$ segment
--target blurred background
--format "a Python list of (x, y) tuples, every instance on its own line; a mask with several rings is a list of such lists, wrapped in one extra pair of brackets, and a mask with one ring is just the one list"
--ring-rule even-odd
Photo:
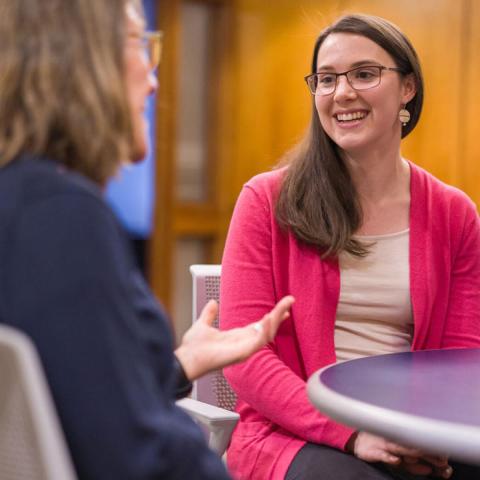
[(284, 152), (302, 138), (310, 118), (311, 98), (303, 79), (309, 71), (314, 41), (320, 30), (343, 13), (359, 12), (380, 15), (397, 24), (410, 38), (420, 57), (425, 75), (425, 106), (419, 125), (403, 144), (403, 154), (441, 179), (466, 191), (476, 203), (480, 205), (480, 125), (476, 122), (480, 111), (480, 0), (144, 0), (151, 28), (164, 30), (163, 60), (159, 70), (160, 90), (152, 101), (150, 113), (154, 121), (151, 135), (152, 155), (143, 165), (124, 172), (110, 188), (109, 197), (132, 236), (143, 269), (154, 291), (170, 313), (178, 337), (191, 322), (191, 283), (188, 266), (193, 263), (220, 263), (226, 232), (235, 201), (243, 183), (255, 174), (273, 168)]

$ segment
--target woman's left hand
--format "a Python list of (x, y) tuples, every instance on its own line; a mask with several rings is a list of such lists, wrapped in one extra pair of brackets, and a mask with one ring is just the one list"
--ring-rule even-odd
[(209, 301), (202, 311), (200, 317), (184, 335), (181, 345), (176, 349), (175, 353), (189, 379), (194, 380), (211, 371), (219, 369), (234, 363), (243, 361), (273, 339), (282, 321), (288, 318), (290, 306), (295, 302), (293, 296), (286, 296), (279, 301), (272, 310), (260, 320), (244, 327), (223, 331), (212, 326), (218, 311), (218, 304), (213, 300)]
[(358, 431), (351, 436), (346, 446), (346, 450), (362, 460), (368, 462), (382, 462), (393, 467), (417, 476), (427, 476), (438, 477), (448, 479), (453, 473), (452, 468), (448, 463), (448, 458), (443, 456), (429, 455), (415, 448), (404, 446), (368, 432), (362, 431)]

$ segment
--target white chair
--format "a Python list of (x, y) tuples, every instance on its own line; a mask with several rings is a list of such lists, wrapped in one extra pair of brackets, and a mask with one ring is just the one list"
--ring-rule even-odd
[(26, 335), (10, 327), (0, 325), (0, 480), (72, 480), (76, 479), (65, 441), (35, 347)]
[[(239, 415), (234, 410), (237, 398), (220, 370), (206, 375), (195, 382), (191, 398), (182, 399), (176, 403), (185, 410), (203, 426), (207, 429), (209, 436), (209, 446), (220, 455), (224, 453), (228, 445), (232, 433), (239, 419)], [(196, 321), (206, 303), (211, 299), (219, 300), (221, 265), (193, 265), (189, 268), (193, 278), (193, 321)], [(218, 316), (213, 325), (218, 326)]]

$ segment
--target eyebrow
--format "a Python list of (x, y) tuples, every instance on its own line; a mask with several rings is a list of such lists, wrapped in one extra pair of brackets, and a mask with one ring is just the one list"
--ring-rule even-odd
[[(363, 60), (352, 63), (350, 66), (351, 69), (366, 65), (372, 65), (379, 66), (382, 64), (376, 60), (368, 59), (367, 60)], [(317, 72), (326, 70), (329, 71), (334, 71), (335, 69), (333, 66), (329, 65), (321, 65), (321, 66), (317, 68)]]

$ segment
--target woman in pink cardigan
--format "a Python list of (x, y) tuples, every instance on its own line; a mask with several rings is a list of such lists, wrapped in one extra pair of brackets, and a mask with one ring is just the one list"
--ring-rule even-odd
[(234, 212), (222, 262), (221, 312), (222, 328), (237, 327), (262, 316), (283, 296), (291, 293), (296, 299), (291, 316), (281, 327), (276, 339), (243, 363), (229, 368), (224, 372), (238, 396), (237, 410), (242, 415), (228, 451), (228, 467), (237, 480), (311, 480), (378, 479), (409, 478), (413, 475), (460, 479), (480, 478), (479, 470), (396, 444), (363, 431), (357, 432), (322, 415), (308, 402), (305, 380), (316, 370), (332, 363), (368, 355), (411, 350), (480, 346), (480, 230), (476, 207), (463, 192), (444, 184), (400, 155), (400, 141), (417, 125), (423, 102), (423, 80), (418, 58), (408, 39), (392, 24), (378, 17), (359, 15), (344, 16), (321, 33), (315, 45), (311, 75), (305, 77), (313, 98), (313, 114), (308, 138), (289, 156), (286, 167), (256, 176), (244, 186)]

